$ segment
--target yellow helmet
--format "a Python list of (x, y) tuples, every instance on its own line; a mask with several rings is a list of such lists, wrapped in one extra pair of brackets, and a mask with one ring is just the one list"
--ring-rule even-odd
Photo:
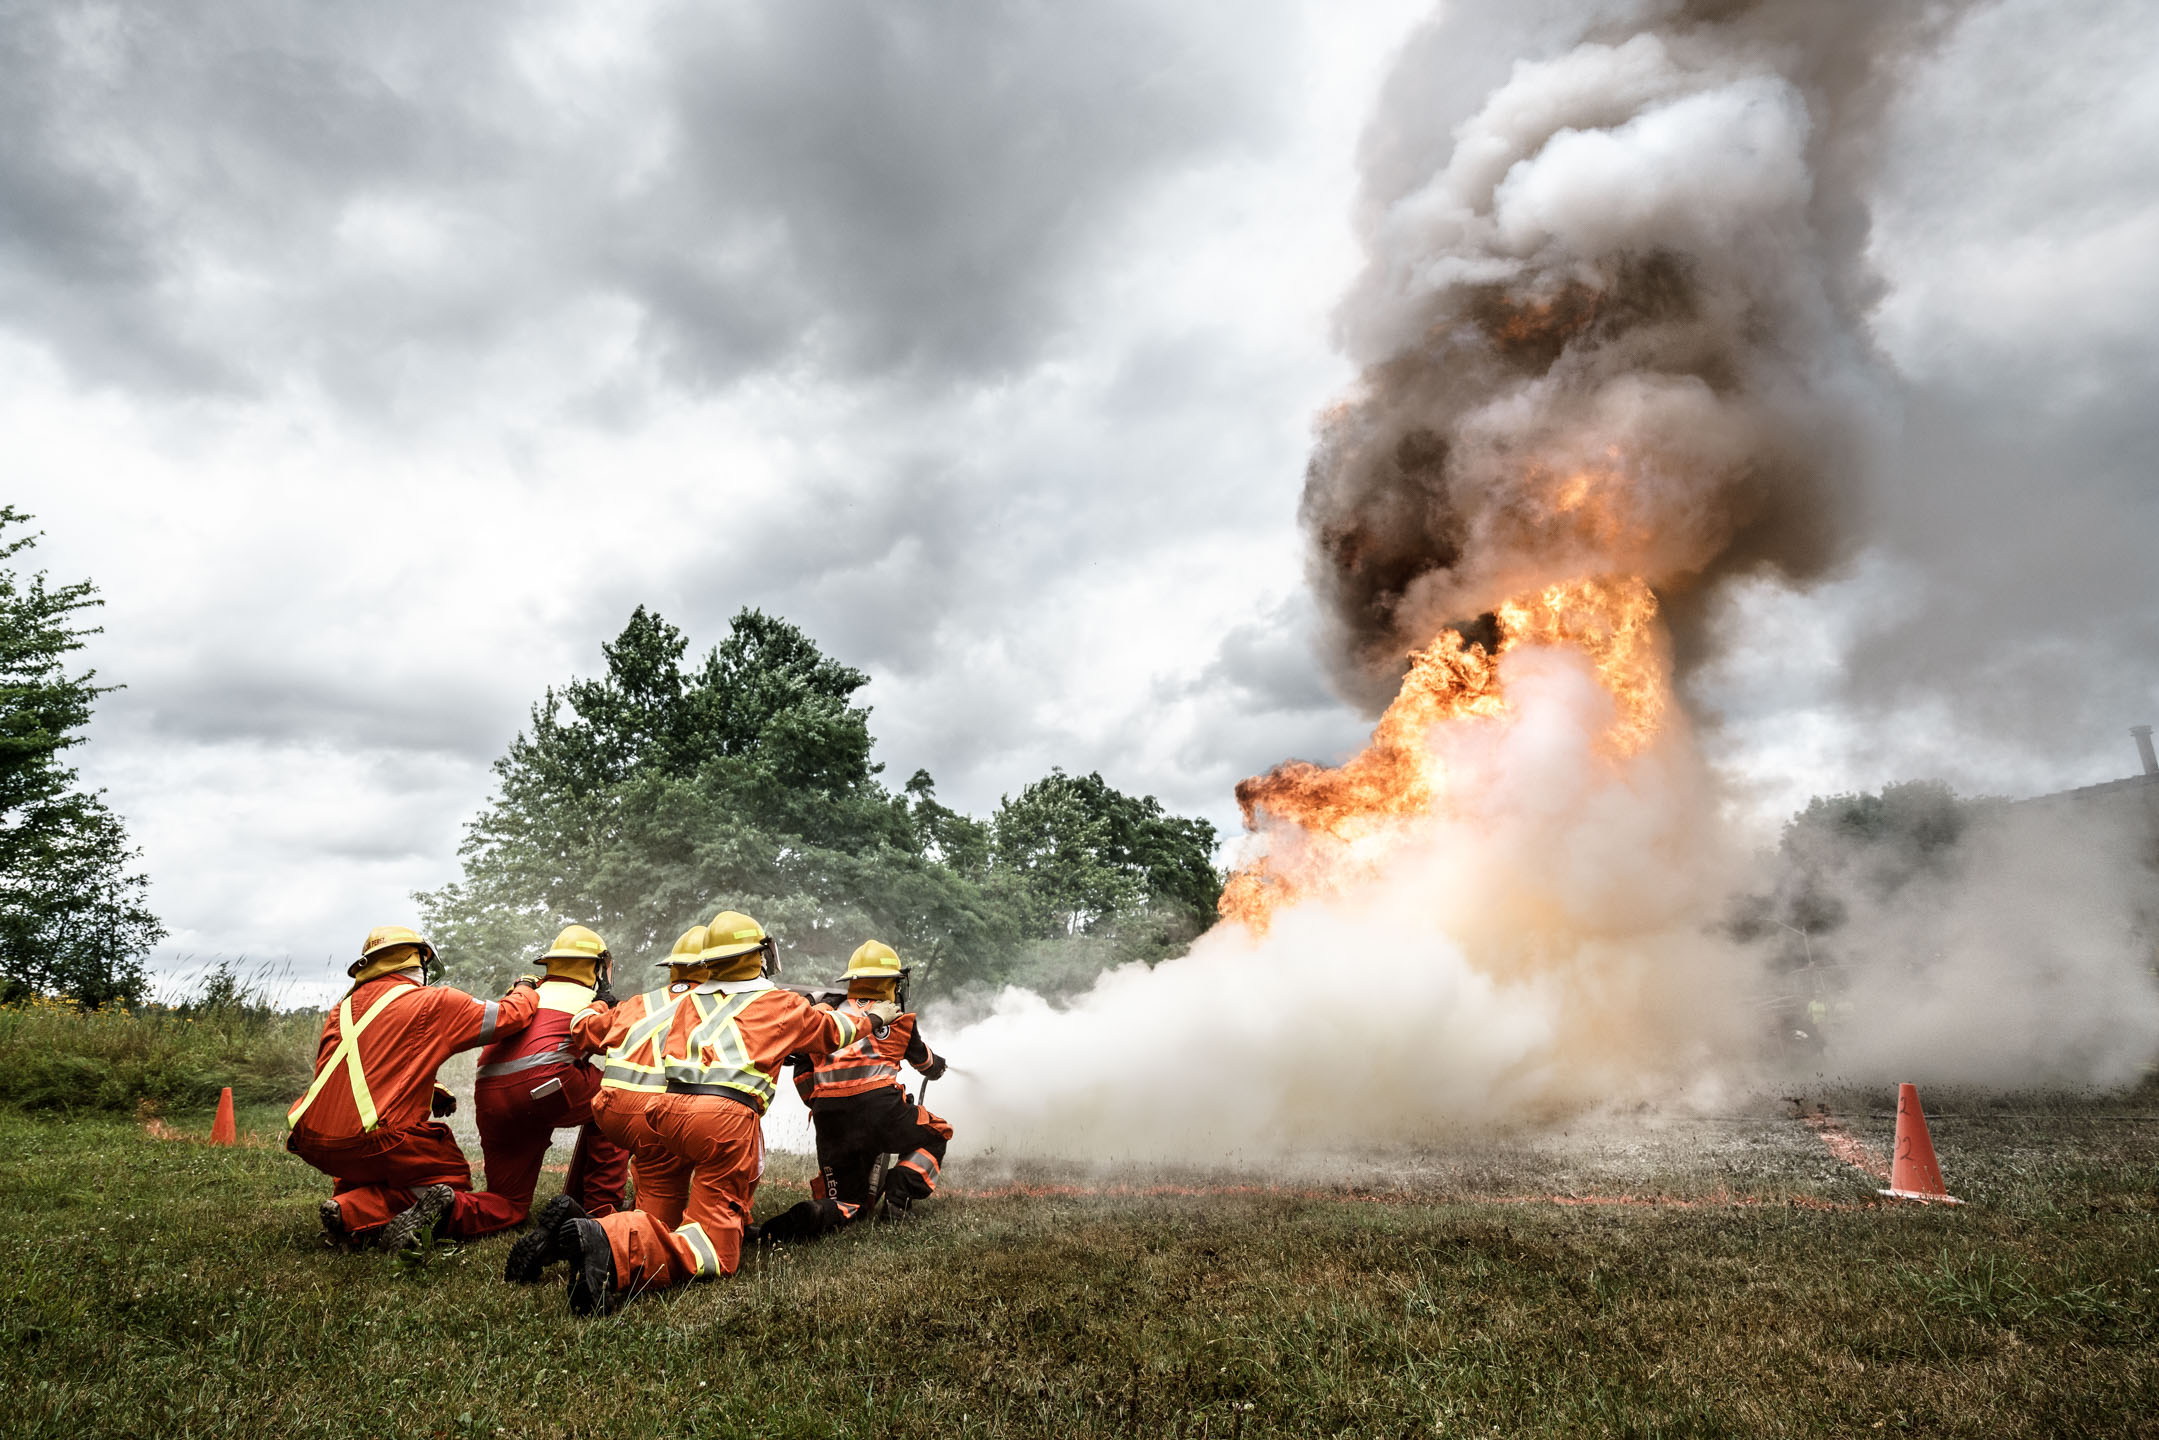
[(609, 949), (598, 934), (583, 925), (570, 925), (557, 935), (551, 948), (540, 958), (544, 961), (558, 959), (590, 959), (595, 961), (610, 958)]
[(881, 941), (869, 940), (856, 949), (849, 960), (845, 980), (889, 978), (898, 978), (904, 971), (896, 951)]
[(699, 925), (687, 930), (675, 941), (669, 956), (655, 967), (662, 969), (678, 966), (689, 966), (700, 962), (707, 935), (707, 926)]
[[(582, 925), (570, 925), (557, 935), (552, 946), (541, 958), (550, 976), (605, 989), (611, 976), (611, 953), (606, 944), (596, 932)], [(574, 962), (590, 962), (589, 979)], [(556, 962), (568, 962), (558, 969)]]
[(372, 968), (379, 956), (385, 962), (393, 958), (388, 953), (399, 947), (413, 947), (417, 953), (408, 963), (384, 964), (375, 970), (378, 975), (394, 970), (419, 966), (424, 970), (437, 956), (430, 942), (416, 931), (404, 926), (380, 926), (370, 931), (363, 943), (360, 958), (347, 967), (348, 976), (358, 978), (362, 970)]
[(767, 948), (771, 942), (764, 928), (752, 918), (738, 912), (722, 911), (707, 922), (705, 944), (699, 959), (707, 961), (737, 957), (759, 949)]

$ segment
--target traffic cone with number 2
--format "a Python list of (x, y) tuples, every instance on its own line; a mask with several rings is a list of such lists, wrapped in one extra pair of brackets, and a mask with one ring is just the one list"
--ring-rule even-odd
[(211, 1139), (211, 1144), (228, 1146), (236, 1144), (236, 1126), (232, 1091), (229, 1086), (223, 1088), (213, 1124)]
[(1955, 1205), (1965, 1203), (1947, 1194), (1932, 1144), (1927, 1124), (1914, 1084), (1902, 1083), (1899, 1090), (1894, 1153), (1890, 1188), (1879, 1191), (1882, 1195), (1928, 1203)]

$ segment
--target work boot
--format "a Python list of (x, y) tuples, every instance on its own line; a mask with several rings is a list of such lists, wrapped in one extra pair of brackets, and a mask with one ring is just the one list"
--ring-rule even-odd
[(900, 1199), (909, 1204), (916, 1200), (928, 1198), (932, 1191), (932, 1186), (924, 1176), (912, 1167), (903, 1165), (894, 1168), (888, 1177), (885, 1186), (885, 1193), (888, 1199)]
[(930, 1194), (930, 1186), (919, 1173), (907, 1166), (894, 1167), (887, 1177), (882, 1192), (881, 1219), (894, 1223), (903, 1222), (911, 1218), (914, 1203)]
[(327, 1199), (321, 1202), (318, 1211), (325, 1245), (335, 1249), (347, 1249), (352, 1246), (354, 1238), (344, 1219), (341, 1205), (334, 1199)]
[(615, 1308), (616, 1279), (610, 1246), (604, 1229), (595, 1221), (580, 1217), (570, 1217), (564, 1221), (557, 1233), (563, 1238), (558, 1241), (572, 1265), (567, 1295), (570, 1311), (577, 1315), (606, 1316)]
[(413, 1206), (388, 1221), (376, 1243), (382, 1250), (395, 1251), (422, 1247), (425, 1240), (432, 1239), (432, 1226), (454, 1201), (456, 1192), (451, 1185), (439, 1183), (421, 1188)]
[(508, 1283), (525, 1284), (538, 1282), (546, 1266), (558, 1260), (569, 1258), (576, 1252), (563, 1250), (558, 1242), (558, 1233), (564, 1220), (586, 1217), (587, 1213), (578, 1201), (567, 1194), (559, 1194), (547, 1202), (536, 1215), (531, 1230), (515, 1242), (508, 1255), (504, 1278)]

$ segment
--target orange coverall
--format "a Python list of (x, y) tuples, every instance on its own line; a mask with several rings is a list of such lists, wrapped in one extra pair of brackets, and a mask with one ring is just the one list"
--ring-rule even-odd
[(609, 1241), (618, 1289), (628, 1294), (734, 1274), (763, 1161), (761, 1122), (786, 1057), (799, 1051), (819, 1058), (857, 1038), (856, 1021), (763, 980), (703, 983), (676, 1004), (662, 1052), (667, 1091), (646, 1101), (645, 1119), (661, 1146), (693, 1169), (683, 1224), (671, 1230), (648, 1211), (619, 1212), (597, 1219)]
[[(634, 1189), (633, 1206), (670, 1230), (681, 1224), (689, 1189), (691, 1166), (664, 1147), (653, 1133), (645, 1113), (648, 1101), (665, 1093), (665, 1072), (660, 1056), (668, 1035), (665, 1026), (644, 1034), (641, 1023), (696, 987), (678, 982), (663, 989), (631, 997), (610, 1008), (581, 1015), (572, 1022), (572, 1040), (583, 1053), (603, 1055), (600, 1084), (591, 1101), (592, 1121), (603, 1136), (628, 1153)], [(640, 1032), (636, 1045), (630, 1044), (632, 1032)]]
[[(316, 1062), (317, 1084), (292, 1110), (287, 1149), (334, 1179), (334, 1195), (349, 1233), (372, 1231), (412, 1204), (418, 1188), (445, 1182), (460, 1192), (443, 1219), (444, 1233), (464, 1239), (510, 1227), (521, 1217), (500, 1197), (472, 1191), (470, 1166), (448, 1127), (430, 1117), (435, 1074), (448, 1055), (523, 1029), (538, 1008), (537, 992), (517, 985), (499, 1000), (485, 1002), (451, 987), (422, 987), (410, 972), (398, 971), (357, 985), (327, 1016)], [(359, 1031), (355, 1047), (345, 1047), (342, 1013), (349, 1010)]]

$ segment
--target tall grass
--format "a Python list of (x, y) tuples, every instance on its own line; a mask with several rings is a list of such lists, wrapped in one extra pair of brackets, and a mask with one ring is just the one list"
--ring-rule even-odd
[(269, 1001), (265, 989), (222, 966), (210, 973), (195, 996), (179, 1004), (85, 1009), (64, 998), (40, 997), (0, 1008), (0, 1107), (33, 1112), (195, 1110), (214, 1104), (222, 1087), (230, 1085), (241, 1103), (263, 1103), (292, 1097), (307, 1086), (322, 1020), (320, 1011), (281, 1011)]

